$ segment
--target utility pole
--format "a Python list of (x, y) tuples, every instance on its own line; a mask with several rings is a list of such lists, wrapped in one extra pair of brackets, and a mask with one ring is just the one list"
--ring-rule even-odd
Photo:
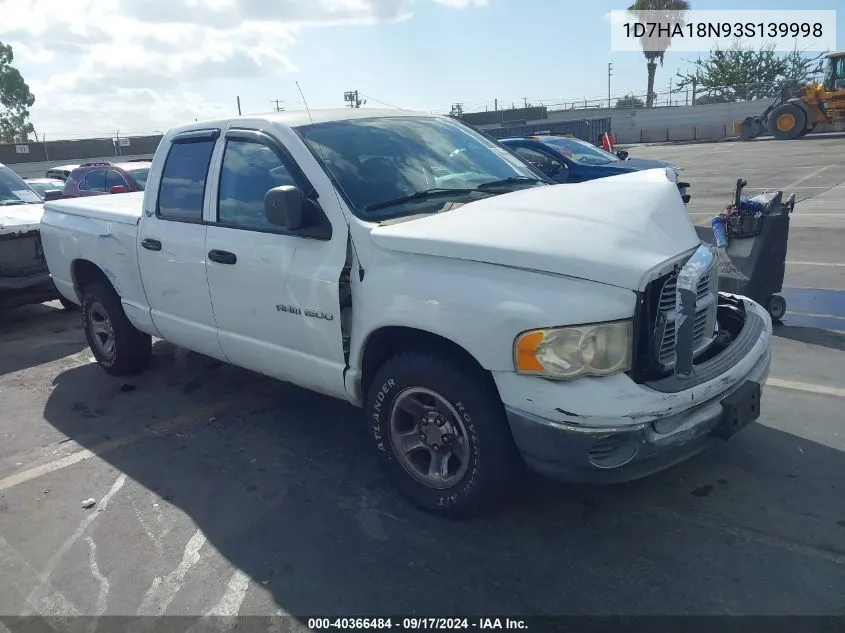
[(494, 98), (494, 110), (497, 111), (498, 111), (498, 98)]
[(358, 89), (353, 91), (348, 91), (344, 92), (344, 101), (347, 103), (347, 107), (354, 108), (359, 108), (363, 105), (366, 104), (366, 100), (360, 100), (359, 95)]
[(237, 101), (238, 115), (241, 116), (242, 114), (241, 108), (240, 97), (238, 96), (236, 97)]
[(608, 62), (608, 109), (612, 109), (611, 86), (611, 77), (613, 73), (612, 70), (612, 62)]
[(460, 119), (462, 118), (463, 112), (462, 103), (455, 103), (451, 106), (451, 110), (449, 116)]
[(277, 112), (284, 111), (284, 106), (283, 108), (280, 104), (285, 102), (282, 100), (274, 99), (269, 101), (273, 104), (274, 104), (274, 111)]

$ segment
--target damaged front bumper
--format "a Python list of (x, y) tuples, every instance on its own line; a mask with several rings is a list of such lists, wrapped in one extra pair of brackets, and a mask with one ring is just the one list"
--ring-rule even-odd
[(768, 376), (771, 362), (770, 344), (772, 329), (769, 313), (753, 301), (741, 297), (745, 310), (745, 321), (741, 330), (727, 347), (708, 360), (696, 364), (690, 377), (673, 376), (645, 384), (638, 384), (623, 374), (601, 378), (585, 378), (569, 382), (560, 382), (502, 372), (494, 376), (504, 403), (514, 439), (528, 466), (539, 473), (557, 479), (576, 482), (613, 483), (638, 479), (674, 465), (702, 451), (718, 438), (726, 439), (759, 415), (759, 393)]

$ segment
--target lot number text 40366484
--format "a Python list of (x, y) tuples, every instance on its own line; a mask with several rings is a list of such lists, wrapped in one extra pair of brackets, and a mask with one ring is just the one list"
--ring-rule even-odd
[(356, 618), (309, 618), (307, 622), (308, 629), (312, 631), (331, 630), (397, 630), (402, 631), (425, 630), (527, 630), (528, 626), (524, 620), (515, 618), (501, 618), (497, 617), (481, 618), (448, 618), (426, 617), (378, 618)]

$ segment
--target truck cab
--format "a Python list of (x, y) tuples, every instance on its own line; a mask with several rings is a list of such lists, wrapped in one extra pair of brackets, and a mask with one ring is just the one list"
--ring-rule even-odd
[(566, 481), (616, 482), (646, 476), (689, 457), (758, 418), (760, 393), (770, 366), (771, 321), (766, 311), (750, 299), (718, 293), (716, 255), (697, 238), (671, 174), (659, 168), (572, 185), (557, 185), (503, 145), (448, 117), (396, 110), (347, 109), (280, 113), (190, 124), (168, 131), (155, 153), (144, 192), (46, 202), (42, 231), (49, 271), (63, 296), (82, 305), (82, 320), (94, 356), (105, 371), (118, 376), (147, 368), (153, 337), (362, 407), (372, 450), (399, 492), (427, 511), (450, 516), (471, 516), (505, 499), (527, 468)]

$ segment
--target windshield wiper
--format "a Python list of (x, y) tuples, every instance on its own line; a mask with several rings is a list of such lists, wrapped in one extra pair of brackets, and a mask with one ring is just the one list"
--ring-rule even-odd
[(0, 202), (0, 206), (8, 206), (24, 204), (31, 204), (27, 202), (22, 200), (3, 200), (1, 201)]
[(365, 210), (369, 211), (381, 209), (402, 204), (407, 202), (454, 195), (464, 195), (477, 193), (480, 189), (460, 188), (430, 188), (432, 189), (423, 190), (410, 195), (395, 198), (371, 204), (365, 207)]
[(505, 179), (487, 182), (478, 186), (479, 190), (491, 189), (501, 187), (505, 187), (514, 184), (534, 184), (544, 182), (543, 180), (536, 178), (524, 176), (513, 176)]

